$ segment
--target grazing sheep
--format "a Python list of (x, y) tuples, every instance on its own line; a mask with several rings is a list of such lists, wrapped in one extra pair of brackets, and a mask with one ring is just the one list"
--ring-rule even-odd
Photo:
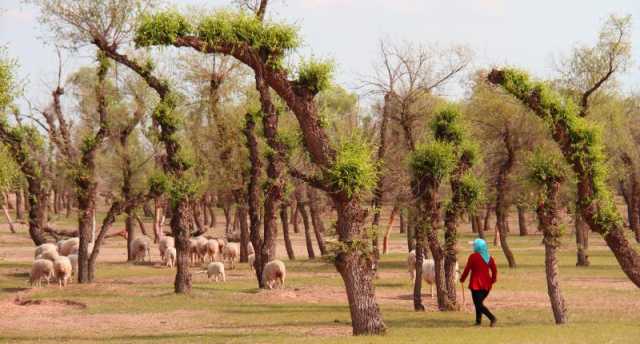
[(175, 247), (175, 243), (174, 238), (169, 236), (166, 236), (159, 240), (159, 249), (160, 255), (163, 261), (164, 261), (166, 257), (165, 256), (167, 249), (172, 248), (170, 247)]
[(58, 251), (61, 256), (67, 256), (71, 254), (77, 254), (79, 250), (80, 243), (78, 237), (73, 237), (75, 238), (71, 238), (64, 240), (59, 241), (57, 245), (58, 245)]
[(216, 261), (217, 260), (216, 256), (218, 255), (219, 251), (219, 244), (218, 240), (214, 239), (209, 239), (207, 242), (207, 254), (209, 258), (210, 262)]
[(70, 258), (69, 259), (71, 263), (72, 269), (72, 275), (76, 276), (78, 269), (78, 255), (76, 254), (72, 254), (66, 257)]
[(36, 247), (34, 254), (34, 258), (46, 251), (53, 251), (57, 252), (58, 248), (56, 244), (50, 243), (44, 243), (46, 244), (42, 244)]
[(218, 282), (220, 278), (222, 282), (226, 282), (225, 268), (223, 263), (221, 262), (210, 262), (207, 268), (207, 275), (209, 280), (213, 276), (215, 280), (215, 282)]
[(144, 262), (145, 257), (148, 257), (151, 261), (150, 250), (151, 240), (145, 236), (140, 237), (136, 238), (132, 241), (131, 247), (134, 258), (136, 262)]
[(165, 252), (164, 258), (163, 260), (164, 264), (168, 267), (173, 267), (175, 266), (177, 253), (175, 247), (169, 247)]
[(52, 262), (53, 262), (60, 256), (57, 251), (54, 251), (48, 250), (43, 252), (36, 257), (36, 260), (40, 259), (44, 259), (49, 260)]
[(255, 258), (255, 252), (254, 254), (250, 254), (248, 257), (248, 262), (250, 269), (250, 270), (254, 270)]
[(189, 256), (191, 264), (191, 265), (195, 265), (197, 262), (198, 255), (197, 240), (193, 238), (189, 238), (188, 250)]
[(416, 273), (416, 267), (415, 269), (416, 263), (416, 254), (415, 250), (411, 250), (413, 251), (410, 251), (407, 257), (407, 265), (412, 285), (415, 281)]
[[(433, 288), (435, 281), (435, 261), (432, 259), (425, 259), (423, 263), (422, 270), (422, 278), (425, 282), (429, 284), (430, 288), (430, 294), (432, 298), (434, 297)], [(455, 270), (456, 273), (455, 280), (459, 280), (460, 275), (458, 263), (456, 261)]]
[(60, 287), (66, 287), (71, 276), (73, 271), (72, 264), (69, 258), (65, 256), (60, 256), (54, 261), (53, 265), (54, 269), (54, 273)]
[(282, 261), (278, 260), (273, 260), (265, 265), (263, 272), (263, 280), (269, 289), (272, 289), (278, 286), (279, 283), (280, 288), (285, 288), (286, 269), (285, 265)]
[(239, 247), (237, 243), (230, 243), (224, 247), (223, 256), (224, 261), (229, 261), (230, 266), (230, 270), (235, 268), (235, 261), (237, 258), (239, 254)]
[(45, 259), (37, 259), (33, 262), (32, 266), (29, 282), (32, 287), (35, 283), (35, 286), (40, 287), (41, 285), (42, 279), (46, 279), (48, 285), (51, 278), (54, 277), (54, 266), (52, 261)]
[(197, 243), (197, 254), (198, 260), (200, 263), (204, 263), (208, 250), (208, 239), (203, 236), (199, 236), (195, 238), (195, 239)]

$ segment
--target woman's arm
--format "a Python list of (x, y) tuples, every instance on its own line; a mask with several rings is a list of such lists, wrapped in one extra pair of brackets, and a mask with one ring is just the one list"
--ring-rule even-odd
[(492, 284), (495, 284), (497, 281), (497, 268), (495, 262), (493, 258), (491, 258), (490, 261), (490, 267), (492, 279)]
[(470, 255), (465, 266), (465, 268), (461, 277), (460, 280), (461, 283), (464, 283), (468, 274), (470, 270), (471, 264), (470, 265), (471, 257)]

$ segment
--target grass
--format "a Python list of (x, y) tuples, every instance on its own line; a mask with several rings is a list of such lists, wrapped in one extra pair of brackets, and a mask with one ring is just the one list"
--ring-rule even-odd
[[(202, 274), (194, 274), (193, 293), (189, 295), (173, 295), (173, 269), (108, 262), (99, 263), (96, 285), (74, 285), (64, 289), (53, 287), (25, 290), (29, 261), (0, 259), (0, 305), (12, 305), (0, 319), (0, 342), (85, 343), (108, 342), (139, 343), (300, 343), (404, 343), (408, 342), (453, 343), (637, 343), (640, 333), (639, 291), (627, 280), (601, 239), (592, 236), (591, 258), (592, 266), (588, 268), (575, 268), (575, 248), (569, 235), (563, 239), (566, 244), (560, 252), (561, 287), (568, 303), (569, 325), (555, 327), (547, 298), (544, 270), (544, 254), (538, 234), (526, 237), (511, 236), (509, 240), (518, 264), (518, 269), (508, 269), (502, 252), (495, 247), (491, 251), (499, 266), (499, 281), (487, 302), (499, 319), (498, 328), (472, 327), (473, 317), (470, 304), (463, 312), (436, 312), (433, 301), (426, 295), (427, 313), (412, 312), (411, 289), (406, 271), (405, 254), (398, 250), (383, 257), (380, 266), (381, 277), (376, 280), (377, 296), (389, 331), (385, 337), (351, 337), (349, 312), (345, 299), (342, 281), (333, 267), (320, 259), (287, 262), (287, 289), (280, 291), (257, 290), (253, 272), (244, 264), (228, 273), (228, 283), (208, 283)], [(11, 302), (19, 293), (25, 298), (49, 301), (70, 300), (86, 304), (84, 309), (52, 304), (44, 306), (16, 306)], [(461, 265), (469, 252), (470, 233), (460, 237)], [(10, 246), (30, 246), (25, 237), (0, 244), (4, 248)], [(390, 241), (399, 248), (405, 242), (403, 235), (394, 232)], [(123, 247), (123, 240), (113, 239), (109, 247)], [(64, 319), (63, 325), (46, 319), (50, 317)], [(40, 321), (30, 321), (32, 315)]]

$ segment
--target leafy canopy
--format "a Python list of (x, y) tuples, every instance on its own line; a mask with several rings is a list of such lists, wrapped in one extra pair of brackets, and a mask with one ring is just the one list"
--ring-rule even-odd
[(439, 182), (449, 175), (456, 163), (456, 159), (455, 148), (450, 143), (439, 141), (423, 144), (417, 147), (415, 151), (410, 155), (409, 160), (410, 169), (415, 180), (421, 180), (424, 178), (429, 178), (435, 182)]
[(358, 135), (353, 135), (353, 137), (342, 140), (337, 145), (335, 162), (327, 172), (326, 177), (332, 187), (345, 193), (349, 198), (370, 191), (376, 186), (378, 178), (378, 169), (374, 158), (372, 158), (373, 152), (371, 145), (362, 137)]

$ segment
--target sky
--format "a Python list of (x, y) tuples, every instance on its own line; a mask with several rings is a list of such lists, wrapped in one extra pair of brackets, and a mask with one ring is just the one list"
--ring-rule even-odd
[[(372, 74), (380, 38), (397, 42), (407, 41), (417, 44), (436, 44), (443, 47), (462, 44), (470, 47), (474, 53), (474, 68), (508, 64), (523, 68), (541, 77), (553, 77), (553, 58), (567, 52), (577, 44), (593, 44), (603, 23), (610, 14), (630, 14), (634, 17), (633, 52), (634, 64), (622, 80), (625, 90), (640, 90), (640, 1), (635, 0), (394, 0), (272, 0), (270, 17), (299, 26), (305, 45), (299, 54), (333, 59), (337, 64), (336, 80), (345, 87), (355, 90), (360, 79)], [(37, 10), (16, 0), (0, 0), (0, 46), (7, 46), (9, 55), (19, 60), (19, 77), (26, 82), (25, 94), (30, 99), (46, 99), (56, 77), (57, 63), (55, 51), (52, 45), (46, 44), (46, 30), (37, 23)], [(229, 6), (229, 0), (167, 0), (177, 6), (206, 5), (213, 7)], [(79, 65), (91, 62), (92, 53), (80, 54), (66, 58), (65, 72), (70, 72)]]

